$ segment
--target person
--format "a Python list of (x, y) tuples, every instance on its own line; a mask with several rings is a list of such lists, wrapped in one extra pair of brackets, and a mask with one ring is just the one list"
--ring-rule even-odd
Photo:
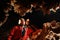
[(30, 38), (33, 32), (33, 29), (31, 27), (29, 22), (31, 21), (28, 19), (27, 18), (25, 23), (26, 27), (26, 31), (25, 34), (23, 38), (23, 40), (31, 40), (31, 38)]
[(30, 33), (34, 32), (32, 31), (33, 30), (29, 28), (24, 24), (26, 24), (24, 18), (21, 18), (18, 23), (20, 25), (18, 26), (14, 26), (10, 33), (8, 37), (8, 40), (28, 40)]
[[(14, 26), (10, 33), (8, 37), (8, 40), (17, 40), (21, 38), (22, 36), (21, 31), (22, 33), (23, 25), (25, 25), (25, 22), (23, 18), (20, 19), (22, 20), (19, 20), (18, 24), (22, 25), (20, 26)], [(19, 36), (18, 37), (18, 35), (19, 35)]]

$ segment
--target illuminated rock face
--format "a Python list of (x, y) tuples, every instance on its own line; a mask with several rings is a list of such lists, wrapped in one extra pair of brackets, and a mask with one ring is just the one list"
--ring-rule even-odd
[[(49, 13), (49, 11), (48, 11), (51, 7), (55, 6), (55, 4), (57, 4), (58, 5), (59, 2), (57, 2), (58, 0), (57, 0), (56, 3), (55, 3), (55, 1), (46, 1), (46, 0), (9, 0), (10, 2), (7, 2), (7, 4), (9, 4), (9, 5), (13, 6), (14, 9), (14, 12), (19, 13), (20, 16), (24, 16), (27, 11), (27, 10), (31, 8), (31, 5), (32, 7), (36, 8), (36, 6), (39, 6), (40, 7), (43, 8), (43, 10), (45, 10), (44, 12), (46, 13)], [(45, 7), (46, 8), (46, 10), (43, 7)], [(8, 12), (7, 10), (6, 12)], [(53, 2), (53, 3), (52, 2)], [(38, 8), (39, 9), (39, 8)], [(48, 9), (48, 10), (47, 9)]]

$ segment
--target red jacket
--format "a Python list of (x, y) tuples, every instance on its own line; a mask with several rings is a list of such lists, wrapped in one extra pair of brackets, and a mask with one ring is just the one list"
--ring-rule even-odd
[(8, 40), (20, 40), (18, 39), (23, 40), (27, 40), (27, 39), (29, 36), (33, 31), (32, 29), (27, 27), (26, 29), (25, 27), (25, 34), (22, 38), (22, 33), (21, 33), (23, 28), (20, 26), (15, 26), (11, 31), (8, 37)]

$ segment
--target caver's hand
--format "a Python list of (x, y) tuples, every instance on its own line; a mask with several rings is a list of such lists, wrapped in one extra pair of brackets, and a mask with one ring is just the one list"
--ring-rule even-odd
[(31, 39), (35, 40), (40, 34), (42, 31), (42, 29), (38, 29), (40, 30), (36, 30), (36, 31), (32, 33), (32, 38)]

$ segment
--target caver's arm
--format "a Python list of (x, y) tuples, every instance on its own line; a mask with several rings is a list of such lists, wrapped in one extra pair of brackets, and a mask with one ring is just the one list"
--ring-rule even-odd
[(8, 37), (8, 40), (11, 40), (12, 36), (13, 36), (15, 31), (16, 31), (18, 27), (16, 25), (11, 31)]

